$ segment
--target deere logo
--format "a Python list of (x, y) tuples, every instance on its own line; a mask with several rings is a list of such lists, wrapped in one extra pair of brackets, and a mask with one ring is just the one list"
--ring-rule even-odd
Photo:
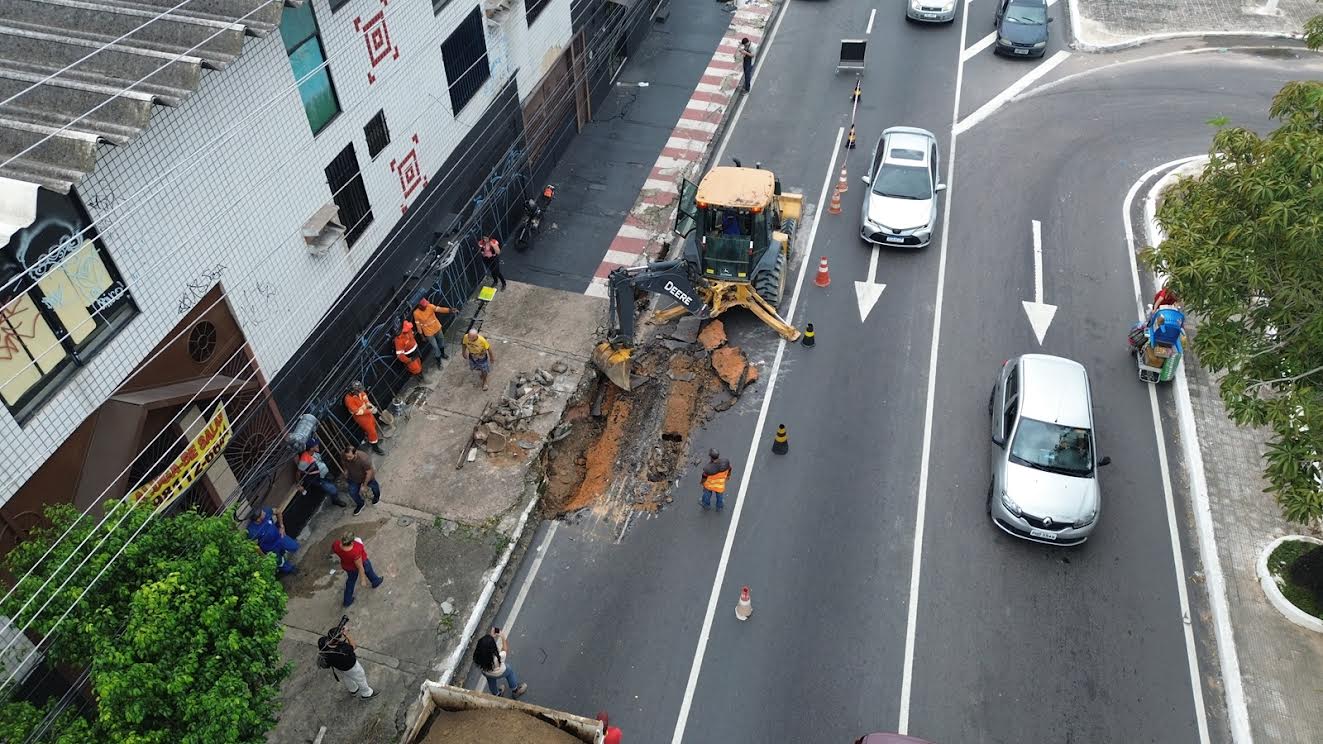
[(689, 295), (678, 288), (670, 281), (666, 281), (665, 290), (681, 302), (687, 307), (692, 304), (693, 300)]

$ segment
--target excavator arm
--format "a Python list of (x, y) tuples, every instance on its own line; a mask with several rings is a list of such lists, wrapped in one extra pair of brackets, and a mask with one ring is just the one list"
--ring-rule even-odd
[(607, 340), (597, 346), (593, 354), (593, 362), (615, 384), (625, 390), (632, 389), (630, 362), (636, 327), (635, 290), (640, 289), (674, 299), (678, 303), (671, 311), (682, 309), (701, 318), (708, 317), (709, 309), (699, 292), (691, 275), (691, 268), (683, 259), (656, 263), (640, 267), (618, 267), (608, 275), (609, 325), (606, 334)]

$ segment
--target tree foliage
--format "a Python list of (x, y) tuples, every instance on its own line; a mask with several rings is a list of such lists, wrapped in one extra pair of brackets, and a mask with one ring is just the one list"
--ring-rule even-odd
[[(1219, 392), (1236, 423), (1266, 426), (1272, 430), (1264, 475), (1289, 520), (1308, 522), (1323, 518), (1323, 489), (1320, 485), (1320, 462), (1323, 458), (1323, 81), (1288, 82), (1275, 97), (1269, 113), (1280, 125), (1266, 137), (1242, 127), (1224, 126), (1215, 134), (1207, 167), (1195, 178), (1183, 179), (1165, 194), (1157, 216), (1167, 236), (1161, 245), (1144, 252), (1145, 264), (1161, 273), (1199, 321), (1192, 343), (1201, 364), (1214, 373), (1224, 373)], [(1323, 43), (1323, 19), (1312, 19), (1305, 32), (1312, 43)]]
[[(87, 741), (150, 744), (172, 742), (263, 742), (278, 709), (280, 683), (289, 672), (278, 651), (286, 596), (275, 575), (273, 558), (260, 555), (228, 516), (206, 517), (194, 512), (147, 521), (148, 510), (117, 503), (101, 527), (65, 504), (46, 509), (50, 527), (38, 531), (6, 557), (7, 566), (16, 577), (37, 565), (32, 577), (20, 582), (5, 610), (20, 623), (27, 623), (44, 601), (52, 601), (31, 627), (48, 638), (51, 659), (77, 667), (90, 666), (90, 684), (97, 701), (97, 716)], [(80, 602), (77, 596), (123, 547), (123, 551)], [(103, 537), (108, 538), (81, 570), (75, 567)], [(55, 622), (67, 608), (70, 615), (54, 629)], [(53, 544), (56, 548), (46, 560), (37, 562)], [(72, 524), (71, 537), (55, 543)], [(56, 591), (60, 583), (72, 575), (65, 589)], [(18, 608), (29, 599), (35, 600), (21, 613)]]

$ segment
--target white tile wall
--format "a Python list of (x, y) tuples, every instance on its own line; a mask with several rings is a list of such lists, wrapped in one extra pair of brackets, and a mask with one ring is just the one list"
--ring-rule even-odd
[[(418, 213), (400, 214), (406, 199), (391, 165), (416, 148), (422, 172), (430, 175), (446, 161), (509, 76), (517, 71), (521, 98), (527, 95), (570, 37), (570, 0), (552, 0), (529, 29), (521, 0), (498, 22), (485, 22), (492, 76), (458, 116), (452, 115), (440, 44), (480, 0), (454, 0), (436, 16), (425, 1), (352, 0), (332, 14), (325, 0), (312, 0), (342, 113), (314, 138), (309, 129), (279, 33), (247, 40), (243, 55), (225, 71), (204, 73), (200, 90), (177, 109), (158, 108), (144, 136), (123, 148), (103, 147), (96, 171), (79, 186), (85, 197), (100, 196), (104, 206), (92, 214), (142, 313), (23, 427), (0, 410), (0, 459), (7, 463), (0, 481), (0, 504), (7, 500), (56, 448), (136, 368), (206, 290), (206, 274), (217, 275), (268, 379), (286, 365), (328, 307), (396, 223)], [(354, 143), (375, 219), (349, 253), (335, 247), (321, 258), (309, 255), (299, 231), (306, 220), (331, 197), (323, 169), (348, 142)], [(354, 28), (356, 18), (364, 25), (380, 10), (397, 52), (372, 68), (363, 32)], [(380, 109), (385, 111), (392, 142), (374, 159), (369, 159), (362, 126)]]

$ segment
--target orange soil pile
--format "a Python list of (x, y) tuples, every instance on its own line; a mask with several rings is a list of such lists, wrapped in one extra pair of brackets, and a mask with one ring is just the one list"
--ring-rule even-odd
[(746, 384), (750, 384), (758, 379), (758, 369), (748, 364), (741, 350), (737, 347), (723, 347), (712, 352), (711, 361), (713, 368), (721, 380), (727, 384), (732, 392), (737, 391), (742, 380), (748, 369)]
[(712, 320), (705, 325), (700, 332), (698, 339), (703, 348), (708, 351), (712, 351), (723, 345), (727, 339), (723, 322), (719, 320)]
[(583, 479), (573, 497), (562, 507), (562, 511), (572, 511), (591, 505), (603, 494), (613, 478), (615, 462), (622, 442), (628, 434), (627, 428), (633, 403), (619, 397), (614, 389), (608, 395), (610, 409), (603, 432), (584, 454), (586, 461)]
[(505, 744), (517, 742), (521, 744), (580, 744), (578, 738), (522, 711), (506, 709), (485, 709), (454, 712), (439, 712), (421, 744)]
[(693, 425), (693, 416), (703, 385), (703, 371), (688, 355), (678, 354), (671, 359), (670, 370), (673, 378), (690, 378), (688, 379), (673, 379), (668, 394), (662, 432), (664, 437), (685, 438)]

